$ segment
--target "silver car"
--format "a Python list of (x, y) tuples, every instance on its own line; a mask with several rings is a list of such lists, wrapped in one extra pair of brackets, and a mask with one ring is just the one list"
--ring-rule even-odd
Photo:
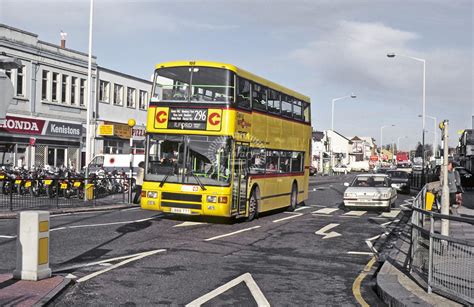
[(348, 187), (344, 193), (344, 204), (346, 208), (382, 208), (386, 211), (390, 212), (391, 207), (395, 202), (397, 198), (397, 192), (391, 185), (391, 179), (385, 174), (365, 174), (356, 176), (352, 183), (344, 183), (344, 186)]

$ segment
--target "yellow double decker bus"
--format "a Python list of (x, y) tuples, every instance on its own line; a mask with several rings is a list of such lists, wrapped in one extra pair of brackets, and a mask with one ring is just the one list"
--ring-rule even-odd
[(229, 64), (203, 61), (180, 61), (163, 63), (156, 66), (147, 122), (145, 177), (141, 195), (141, 208), (179, 214), (200, 215), (254, 219), (259, 213), (285, 207), (294, 210), (297, 205), (307, 199), (311, 144), (310, 98)]

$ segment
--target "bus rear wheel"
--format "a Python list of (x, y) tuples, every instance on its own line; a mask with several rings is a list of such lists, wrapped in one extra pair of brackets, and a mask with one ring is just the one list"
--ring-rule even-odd
[(297, 203), (297, 188), (296, 184), (293, 184), (292, 190), (290, 196), (290, 207), (289, 205), (288, 211), (292, 212), (296, 209)]
[(255, 189), (251, 194), (251, 196), (249, 200), (248, 209), (248, 216), (246, 220), (249, 222), (256, 218), (256, 217), (258, 213), (258, 204), (257, 197)]

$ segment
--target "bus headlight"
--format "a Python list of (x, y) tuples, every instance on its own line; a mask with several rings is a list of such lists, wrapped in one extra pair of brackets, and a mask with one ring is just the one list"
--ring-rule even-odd
[(154, 199), (158, 198), (158, 192), (155, 192), (149, 191), (147, 195), (148, 198), (154, 198)]
[(213, 196), (209, 195), (206, 197), (206, 201), (209, 203), (216, 203), (217, 201), (217, 196)]
[(218, 199), (218, 203), (224, 203), (224, 204), (228, 202), (228, 197), (226, 196), (219, 196)]

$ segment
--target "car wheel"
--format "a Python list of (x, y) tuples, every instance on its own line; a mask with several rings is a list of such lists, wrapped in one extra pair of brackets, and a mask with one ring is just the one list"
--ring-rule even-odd
[(248, 211), (249, 211), (247, 219), (246, 219), (248, 222), (251, 221), (257, 217), (258, 211), (258, 202), (256, 192), (256, 190), (253, 190), (251, 194), (251, 196), (249, 200)]
[(292, 212), (293, 211), (296, 209), (297, 203), (297, 188), (296, 184), (293, 184), (292, 191), (290, 197), (290, 207), (289, 205), (288, 211)]

